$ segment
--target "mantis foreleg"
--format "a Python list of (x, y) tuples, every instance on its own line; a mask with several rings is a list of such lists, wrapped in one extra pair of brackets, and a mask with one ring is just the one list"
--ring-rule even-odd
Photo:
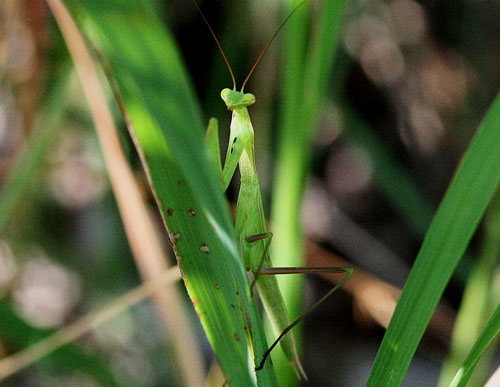
[(219, 141), (218, 128), (218, 122), (216, 118), (210, 118), (206, 134), (206, 142), (208, 146), (209, 153), (209, 157), (214, 165), (216, 169), (219, 181), (220, 181), (221, 189), (225, 188), (223, 175), (222, 171), (222, 167), (220, 155)]

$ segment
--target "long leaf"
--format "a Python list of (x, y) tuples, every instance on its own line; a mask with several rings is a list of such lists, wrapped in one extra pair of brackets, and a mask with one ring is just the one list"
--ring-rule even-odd
[[(223, 370), (232, 385), (254, 385), (256, 381), (251, 354), (246, 337), (246, 314), (250, 316), (254, 351), (257, 358), (266, 350), (266, 344), (256, 307), (250, 297), (248, 280), (240, 258), (228, 209), (217, 183), (216, 175), (205, 148), (203, 128), (199, 110), (175, 44), (171, 37), (144, 3), (130, 0), (113, 1), (77, 0), (66, 3), (82, 5), (89, 17), (100, 48), (109, 62), (122, 94), (133, 128), (131, 132), (167, 227), (189, 293)], [(259, 385), (275, 385), (271, 364), (267, 363), (265, 369), (257, 374)]]
[(500, 180), (500, 96), (497, 97), (469, 146), (432, 222), (406, 284), (373, 366), (367, 385), (372, 386), (400, 385), (432, 314), (453, 272), (464, 252)]
[[(345, 0), (324, 0), (322, 4), (319, 22), (315, 30), (310, 49), (306, 50), (307, 45), (309, 12), (302, 10), (293, 17), (284, 32), (286, 36), (286, 48), (284, 62), (282, 118), (275, 188), (272, 205), (273, 243), (273, 257), (275, 266), (303, 266), (303, 240), (300, 223), (301, 206), (320, 110), (326, 98), (329, 78), (339, 40), (341, 21), (344, 12)], [(290, 314), (294, 316), (301, 314), (303, 279), (295, 275), (295, 278), (280, 278), (279, 282)], [(287, 385), (293, 382), (293, 376), (287, 371), (282, 357), (277, 365), (279, 381), (285, 378)], [(294, 6), (301, 1), (290, 1)]]

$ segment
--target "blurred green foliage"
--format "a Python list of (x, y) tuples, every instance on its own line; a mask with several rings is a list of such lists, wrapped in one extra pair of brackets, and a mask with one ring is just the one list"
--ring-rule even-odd
[[(297, 233), (300, 219), (307, 234), (319, 213), (308, 213), (310, 200), (323, 204), (321, 197), (309, 196), (301, 207), (301, 190), (311, 195), (304, 180), (310, 165), (314, 181), (336, 206), (323, 208), (323, 213), (340, 211), (393, 252), (399, 263), (410, 270), (433, 211), (437, 207), (460, 158), (500, 87), (500, 38), (498, 1), (443, 1), (438, 3), (403, 0), (366, 2), (350, 0), (341, 23), (328, 27), (341, 29), (340, 45), (330, 36), (318, 48), (308, 44), (322, 26), (321, 2), (293, 18), (246, 89), (258, 97), (250, 113), (255, 115), (257, 165), (267, 193), (267, 210), (273, 201), (273, 228), (283, 215), (277, 234), (290, 226)], [(0, 5), (2, 20), (16, 20), (15, 28), (1, 28), (0, 42), (10, 42), (15, 35), (23, 53), (35, 52), (23, 62), (12, 44), (7, 44), (7, 63), (0, 54), (0, 109), (1, 169), (0, 224), (1, 238), (14, 257), (15, 275), (0, 285), (4, 295), (1, 304), (0, 338), (2, 353), (11, 354), (46, 334), (22, 312), (20, 279), (36, 250), (42, 250), (51, 266), (57, 264), (70, 279), (76, 277), (80, 295), (59, 324), (69, 322), (140, 283), (108, 185), (84, 99), (73, 77), (68, 74), (69, 61), (63, 42), (42, 1), (7, 1)], [(176, 385), (171, 358), (151, 305), (145, 303), (120, 320), (124, 327), (122, 336), (92, 334), (5, 381), (5, 385), (90, 383), (86, 377), (101, 385)], [(306, 369), (314, 385), (358, 385), (366, 381), (383, 333), (359, 315), (352, 320), (350, 299), (336, 294), (329, 310), (319, 311), (304, 324)], [(219, 118), (222, 135), (231, 118), (218, 95), (231, 82), (211, 36), (190, 1), (154, 1), (149, 4), (175, 34), (204, 114), (204, 123), (211, 115)], [(248, 2), (205, 2), (200, 3), (224, 47), (240, 81), (292, 3), (256, 1)], [(435, 385), (451, 331), (449, 325), (437, 334), (445, 340), (424, 340), (406, 379), (411, 385)], [(284, 126), (293, 131), (294, 116), (309, 108), (311, 91), (319, 100), (313, 107), (317, 115), (315, 129), (291, 145), (294, 137), (286, 134)], [(303, 58), (316, 49), (330, 52), (339, 46), (336, 62), (321, 64), (322, 77), (319, 85), (303, 74), (308, 69)], [(363, 268), (364, 248), (353, 243), (350, 248), (332, 242), (336, 229), (320, 228), (318, 240)], [(274, 178), (284, 171), (297, 173), (298, 191), (272, 190)], [(488, 238), (496, 232), (480, 230), (467, 250), (472, 265)], [(464, 286), (459, 280), (445, 290), (445, 301), (458, 310)], [(298, 233), (295, 243), (285, 242), (285, 247), (276, 247), (283, 255), (301, 257), (302, 242)], [(132, 165), (138, 167), (138, 158), (123, 126), (121, 134)], [(294, 197), (291, 215), (278, 209), (285, 201), (284, 192)], [(301, 163), (301, 167), (281, 166), (278, 157)], [(390, 262), (383, 277), (398, 283)], [(31, 138), (26, 153), (21, 153), (21, 138)], [(465, 265), (456, 275), (467, 278), (469, 266)], [(158, 90), (158, 105), (165, 97), (167, 90)], [(101, 0), (102, 12), (114, 2)], [(497, 284), (493, 274), (489, 294)], [(26, 63), (39, 71), (26, 72)], [(326, 286), (315, 281), (313, 290)], [(205, 342), (201, 328), (197, 336)], [(468, 347), (457, 358), (464, 359)], [(495, 247), (490, 256), (499, 257)], [(30, 88), (41, 92), (29, 95)], [(308, 152), (305, 160), (297, 155)], [(490, 274), (498, 269), (492, 263)], [(299, 285), (293, 289), (302, 295)]]

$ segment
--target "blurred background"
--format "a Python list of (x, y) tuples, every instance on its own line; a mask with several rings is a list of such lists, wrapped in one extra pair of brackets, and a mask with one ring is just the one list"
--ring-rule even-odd
[[(462, 155), (500, 86), (500, 3), (495, 0), (416, 1), (412, 0), (349, 0), (343, 20), (341, 42), (328, 85), (329, 99), (322, 112), (302, 217), (307, 237), (329, 252), (345, 257), (354, 266), (378, 283), (369, 302), (355, 283), (348, 291), (336, 294), (305, 322), (305, 367), (313, 386), (357, 386), (365, 383), (391, 313), (381, 306), (388, 298), (375, 290), (388, 288), (395, 298), (404, 283), (428, 225)], [(0, 1), (0, 295), (0, 357), (8, 356), (112, 300), (141, 283), (122, 225), (87, 105), (61, 36), (44, 0), (4, 0)], [(151, 386), (180, 385), (170, 341), (153, 304), (146, 300), (73, 343), (3, 381), (7, 386)], [(216, 45), (191, 1), (155, 1), (151, 4), (175, 35), (206, 118), (214, 116), (220, 119), (221, 145), (227, 141), (230, 116), (219, 96), (220, 90), (232, 84)], [(206, 1), (199, 3), (225, 49), (239, 84), (284, 17), (280, 2), (263, 0), (248, 1)], [(404, 382), (409, 386), (435, 386), (450, 344), (453, 324), (470, 270), (474, 265), (490, 223), (481, 227), (453, 278)], [(256, 94), (257, 102), (250, 112), (256, 131), (257, 165), (269, 207), (278, 136), (277, 126), (280, 103), (280, 41), (279, 37), (245, 90)], [(153, 209), (154, 203), (132, 144), (122, 124), (120, 133), (124, 150)], [(326, 280), (311, 276), (306, 283), (306, 302), (311, 303), (333, 286)], [(214, 357), (187, 298), (183, 295), (208, 368)], [(494, 281), (490, 295), (493, 305), (497, 304), (499, 283)], [(485, 365), (485, 374), (500, 364), (500, 358), (493, 355), (492, 365)], [(319, 11), (321, 2), (310, 0), (313, 12)], [(236, 200), (237, 186), (229, 191), (230, 200)], [(23, 165), (29, 162), (35, 167), (24, 173)]]

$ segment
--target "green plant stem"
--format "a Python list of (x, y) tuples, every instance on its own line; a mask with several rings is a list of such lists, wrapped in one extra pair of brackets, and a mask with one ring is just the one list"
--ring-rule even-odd
[[(315, 31), (311, 46), (306, 57), (307, 39), (307, 29), (309, 14), (305, 12), (299, 12), (286, 32), (286, 47), (284, 60), (283, 99), (283, 109), (281, 113), (280, 139), (275, 186), (273, 195), (272, 212), (272, 222), (274, 235), (273, 244), (273, 255), (276, 266), (302, 266), (304, 262), (304, 248), (300, 220), (301, 207), (312, 150), (321, 108), (326, 98), (329, 77), (338, 43), (342, 16), (344, 9), (344, 1), (330, 0), (323, 2), (323, 7), (320, 12), (320, 20)], [(289, 313), (293, 317), (301, 314), (303, 287), (303, 278), (294, 276), (287, 278), (280, 278), (280, 287), (284, 295)], [(278, 379), (285, 380), (289, 383), (294, 383), (291, 376), (282, 374), (281, 360), (276, 358)], [(297, 2), (292, 2), (291, 7), (296, 6)], [(300, 338), (300, 332), (296, 331), (296, 335)]]
[[(273, 189), (271, 219), (273, 235), (272, 253), (274, 266), (300, 266), (303, 261), (303, 244), (299, 225), (300, 193), (300, 169), (296, 167), (300, 160), (295, 159), (289, 150), (294, 146), (294, 138), (289, 138), (298, 117), (299, 107), (303, 85), (303, 72), (304, 54), (307, 42), (307, 25), (309, 17), (308, 7), (304, 7), (291, 20), (282, 33), (284, 42), (283, 70), (284, 74), (282, 81), (282, 107), (276, 179)], [(302, 305), (302, 296), (303, 280), (298, 276), (289, 276), (278, 280), (290, 317), (298, 315)], [(285, 357), (281, 350), (276, 350), (272, 355), (278, 380), (284, 385), (293, 385), (297, 383), (295, 375), (290, 371)], [(300, 326), (294, 329), (298, 350), (300, 355), (302, 344)], [(290, 1), (289, 10), (296, 6), (300, 1)], [(269, 327), (266, 332), (273, 332)]]
[(482, 356), (498, 334), (500, 330), (500, 304), (499, 304), (487, 324), (485, 328), (477, 340), (456, 374), (449, 387), (464, 387), (468, 386), (473, 373)]

